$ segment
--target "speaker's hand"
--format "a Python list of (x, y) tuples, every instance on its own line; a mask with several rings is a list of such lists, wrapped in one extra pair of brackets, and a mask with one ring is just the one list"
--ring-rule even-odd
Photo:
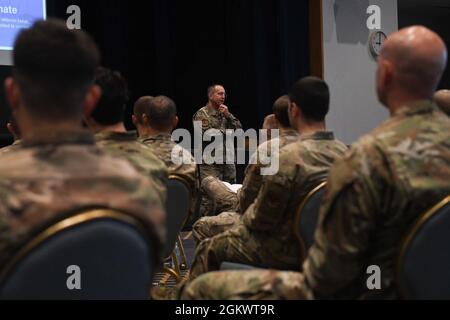
[(230, 113), (228, 107), (225, 105), (221, 105), (219, 108), (219, 112), (222, 113), (227, 119), (230, 115)]

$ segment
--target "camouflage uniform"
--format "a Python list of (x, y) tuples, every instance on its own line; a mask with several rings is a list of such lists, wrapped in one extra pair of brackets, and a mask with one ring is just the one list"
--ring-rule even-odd
[(100, 207), (124, 211), (142, 221), (158, 251), (165, 236), (164, 210), (158, 195), (151, 187), (149, 179), (143, 177), (126, 161), (113, 158), (105, 154), (94, 145), (94, 138), (90, 133), (82, 131), (62, 132), (43, 133), (25, 141), (22, 146), (14, 151), (0, 155), (0, 266), (4, 264), (22, 243), (50, 224), (65, 217), (69, 214), (82, 209)]
[[(214, 129), (219, 130), (223, 135), (227, 129), (237, 130), (242, 128), (240, 121), (230, 113), (228, 118), (217, 110), (212, 110), (205, 106), (198, 111), (193, 118), (193, 122), (197, 121), (202, 123), (202, 129), (203, 133), (210, 129)], [(208, 176), (213, 176), (229, 183), (235, 183), (236, 177), (236, 170), (235, 165), (228, 165), (220, 164), (210, 165), (202, 164), (200, 167), (200, 176), (202, 180)]]
[(14, 143), (8, 146), (4, 147), (0, 149), (0, 155), (6, 153), (8, 153), (19, 149), (22, 143), (22, 140), (15, 140)]
[[(296, 285), (301, 289), (298, 298), (376, 298), (381, 299), (398, 298), (395, 288), (395, 274), (396, 258), (402, 240), (419, 216), (450, 193), (450, 120), (429, 101), (420, 101), (401, 108), (390, 119), (354, 145), (349, 153), (331, 169), (328, 188), (321, 214), (316, 240), (303, 266), (304, 278), (299, 276)], [(284, 272), (278, 272), (264, 278), (261, 271), (250, 271), (251, 274), (230, 276), (226, 283), (201, 277), (187, 289), (186, 298), (258, 297), (259, 293), (277, 289), (276, 298), (285, 296), (284, 287), (288, 290), (295, 284), (283, 280)], [(371, 264), (381, 267), (381, 290), (369, 291), (366, 286), (367, 277), (366, 270)], [(254, 279), (251, 283), (242, 279)]]
[(122, 133), (116, 132), (100, 132), (95, 135), (95, 139), (98, 146), (103, 150), (111, 155), (127, 159), (137, 170), (139, 172), (151, 178), (158, 193), (160, 194), (162, 202), (164, 203), (166, 195), (166, 185), (168, 177), (168, 169), (164, 163), (158, 158), (150, 148), (142, 143), (137, 141), (137, 136), (136, 132), (126, 132)]
[[(237, 224), (240, 220), (241, 216), (254, 201), (257, 196), (263, 180), (261, 173), (261, 162), (252, 159), (251, 164), (246, 168), (244, 184), (237, 194), (228, 189), (221, 181), (213, 177), (206, 178), (202, 183), (202, 187), (206, 192), (209, 198), (213, 198), (218, 212), (222, 212), (219, 216), (207, 217), (201, 218), (193, 227), (193, 234), (194, 240), (198, 243), (207, 238), (212, 237), (229, 229)], [(282, 129), (278, 138), (275, 138), (280, 149), (291, 143), (296, 142), (299, 138), (298, 133), (293, 129)], [(270, 156), (271, 152), (271, 141), (269, 140), (260, 145), (252, 158), (260, 154)]]
[(303, 197), (314, 187), (326, 178), (329, 168), (337, 158), (341, 157), (347, 149), (344, 144), (334, 139), (333, 132), (318, 132), (314, 134), (301, 136), (298, 142), (292, 143), (281, 149), (279, 156), (279, 172), (275, 175), (263, 177), (262, 185), (255, 201), (251, 204), (242, 217), (242, 223), (234, 228), (209, 239), (202, 241), (198, 247), (191, 271), (191, 280), (203, 273), (214, 270), (218, 270), (222, 262), (228, 261), (287, 270), (300, 270), (300, 247), (293, 231), (294, 215)]
[[(139, 141), (150, 147), (156, 156), (158, 156), (165, 164), (168, 168), (170, 174), (176, 174), (185, 178), (188, 182), (193, 190), (197, 187), (196, 168), (195, 160), (190, 152), (172, 141), (170, 134), (161, 133), (155, 136), (139, 138)], [(179, 159), (183, 159), (183, 164), (175, 164), (172, 160), (172, 152)]]
[(241, 271), (211, 272), (204, 274), (180, 290), (181, 296), (177, 297), (182, 300), (286, 300), (298, 300), (306, 297), (304, 295), (299, 284), (303, 283), (303, 277), (301, 273), (288, 271), (282, 272), (271, 270), (265, 270), (260, 269), (253, 271)]
[[(141, 137), (139, 141), (150, 147), (155, 154), (157, 156), (163, 161), (168, 168), (170, 174), (175, 174), (186, 179), (192, 192), (191, 217), (195, 210), (198, 186), (197, 170), (194, 158), (188, 150), (184, 149), (179, 145), (172, 141), (170, 133), (161, 133), (157, 135), (146, 137)], [(177, 159), (183, 160), (183, 164), (176, 164), (172, 159), (172, 154), (177, 157)]]
[[(240, 122), (235, 116), (231, 114), (227, 117), (225, 116), (217, 110), (211, 110), (206, 106), (197, 111), (193, 118), (193, 122), (201, 122), (202, 126), (202, 133), (204, 133), (210, 129), (215, 129), (220, 131), (224, 136), (226, 130), (230, 129), (234, 130), (243, 128)], [(235, 164), (214, 164), (210, 165), (206, 164), (200, 164), (199, 167), (200, 181), (203, 181), (206, 177), (211, 176), (230, 183), (232, 184), (236, 182), (236, 168)], [(201, 211), (202, 215), (206, 215), (208, 211), (212, 208), (212, 203), (203, 196), (201, 207)], [(226, 152), (225, 143), (225, 138), (224, 141), (224, 152)], [(226, 159), (226, 154), (224, 154), (224, 159)]]

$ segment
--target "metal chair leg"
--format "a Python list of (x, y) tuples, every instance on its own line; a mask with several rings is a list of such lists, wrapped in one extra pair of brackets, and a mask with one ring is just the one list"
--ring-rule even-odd
[(178, 235), (178, 240), (177, 238), (178, 245), (180, 252), (180, 256), (181, 260), (180, 269), (184, 271), (185, 270), (187, 269), (187, 258), (185, 252), (185, 251), (182, 240), (180, 235)]
[(173, 265), (173, 267), (178, 276), (179, 279), (181, 276), (180, 266), (178, 258), (176, 254), (175, 249), (172, 255)]
[(178, 258), (176, 254), (175, 250), (174, 250), (170, 258), (171, 258), (171, 262), (172, 266), (168, 267), (164, 266), (164, 272), (168, 274), (170, 276), (168, 277), (169, 278), (165, 277), (158, 283), (162, 286), (165, 286), (170, 278), (171, 275), (175, 280), (178, 284), (181, 280), (181, 272), (180, 270)]

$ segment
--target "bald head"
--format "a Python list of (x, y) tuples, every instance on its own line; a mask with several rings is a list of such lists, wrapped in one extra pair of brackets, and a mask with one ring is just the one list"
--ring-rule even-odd
[(264, 118), (263, 129), (270, 130), (279, 129), (279, 124), (274, 113), (269, 115)]
[(143, 118), (144, 114), (148, 114), (148, 111), (151, 100), (155, 97), (149, 96), (143, 96), (136, 101), (133, 112), (137, 120), (140, 124), (143, 124)]
[(280, 124), (278, 120), (277, 119), (275, 114), (271, 114), (265, 117), (262, 129), (265, 130), (267, 130), (267, 140), (271, 140), (272, 138), (272, 134), (271, 130), (275, 130), (280, 129)]
[(284, 95), (276, 100), (273, 106), (273, 112), (275, 116), (276, 119), (281, 127), (288, 128), (290, 127), (289, 114), (289, 110), (290, 100), (288, 95)]
[(146, 96), (147, 97), (142, 97), (135, 103), (135, 117), (138, 124), (145, 127), (150, 127), (156, 131), (165, 132), (169, 132), (178, 124), (177, 111), (177, 107), (173, 100), (165, 96), (152, 97)]
[(422, 26), (414, 26), (403, 29), (390, 35), (383, 46), (378, 62), (377, 85), (378, 93), (382, 102), (387, 105), (390, 103), (389, 99), (395, 97), (401, 96), (405, 99), (409, 97), (411, 100), (416, 99), (431, 99), (438, 85), (446, 66), (447, 60), (447, 49), (441, 37), (434, 32)]
[(434, 100), (440, 109), (449, 116), (450, 116), (450, 90), (439, 90), (441, 91), (437, 91), (434, 96)]

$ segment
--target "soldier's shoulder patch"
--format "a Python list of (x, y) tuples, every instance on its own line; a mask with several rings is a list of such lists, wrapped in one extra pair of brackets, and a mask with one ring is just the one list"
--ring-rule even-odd
[(210, 123), (208, 119), (202, 119), (202, 127), (204, 128), (208, 128), (210, 125)]
[(208, 116), (204, 109), (203, 108), (199, 110), (194, 114), (193, 118), (198, 121), (202, 119), (203, 118)]

